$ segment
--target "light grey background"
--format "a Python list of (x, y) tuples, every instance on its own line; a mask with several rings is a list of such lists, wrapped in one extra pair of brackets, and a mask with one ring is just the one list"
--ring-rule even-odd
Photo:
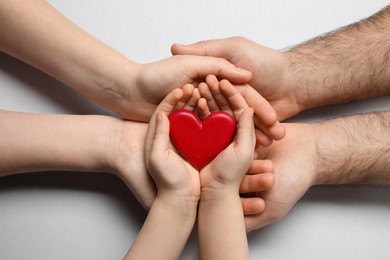
[[(50, 2), (70, 19), (90, 33), (137, 62), (150, 62), (170, 56), (169, 47), (174, 42), (189, 43), (201, 40), (241, 35), (272, 48), (281, 49), (368, 16), (385, 6), (388, 1), (378, 0), (333, 0), (311, 1), (307, 0), (247, 1), (215, 0), (133, 1), (117, 0), (109, 1), (97, 0), (93, 1), (81, 0), (76, 1), (52, 0)], [(0, 179), (0, 259), (121, 259), (143, 223), (146, 213), (122, 182), (111, 174), (91, 173), (50, 172), (5, 177)], [(386, 188), (354, 187), (312, 188), (284, 220), (250, 234), (249, 240), (252, 259), (354, 259), (389, 259), (390, 209), (390, 191)], [(74, 114), (111, 114), (108, 111), (92, 103), (45, 74), (0, 52), (0, 109), (36, 112)], [(313, 122), (343, 115), (376, 110), (390, 110), (389, 96), (354, 103), (312, 110), (295, 117), (290, 121)], [(183, 254), (182, 259), (198, 259), (196, 236), (194, 232)]]

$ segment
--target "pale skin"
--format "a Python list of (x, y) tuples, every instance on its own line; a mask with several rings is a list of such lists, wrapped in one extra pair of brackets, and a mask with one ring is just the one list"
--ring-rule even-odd
[[(320, 106), (347, 102), (390, 93), (390, 33), (390, 7), (386, 7), (373, 16), (325, 35), (300, 44), (285, 52), (277, 51), (257, 44), (241, 37), (235, 37), (226, 39), (206, 41), (188, 45), (172, 45), (172, 54), (182, 54), (205, 55), (225, 58), (234, 64), (252, 72), (253, 76), (249, 84), (264, 96), (276, 110), (280, 120), (286, 119), (306, 109)], [(389, 125), (390, 116), (389, 111), (352, 116), (315, 124), (284, 124), (287, 133), (284, 139), (273, 144), (269, 148), (256, 150), (258, 158), (266, 158), (272, 160), (274, 164), (275, 186), (270, 191), (256, 193), (265, 200), (267, 207), (262, 214), (245, 217), (247, 230), (253, 230), (282, 219), (309, 188), (316, 185), (358, 184), (381, 185), (389, 185)]]
[[(0, 176), (39, 171), (50, 171), (59, 170), (97, 172), (110, 172), (115, 174), (125, 182), (143, 206), (149, 209), (156, 195), (155, 186), (149, 175), (144, 163), (144, 142), (148, 125), (144, 123), (133, 122), (105, 116), (57, 115), (27, 113), (8, 111), (0, 111), (1, 119), (0, 126), (0, 134), (7, 137), (0, 140), (1, 150), (6, 152), (0, 154)], [(269, 177), (251, 174), (244, 177), (240, 190), (243, 194), (262, 190), (270, 187)], [(265, 208), (263, 199), (246, 198), (242, 200), (245, 214), (255, 214), (260, 212)]]
[[(205, 79), (207, 75), (211, 74), (239, 83), (247, 82), (251, 77), (251, 73), (235, 66), (221, 58), (192, 56), (188, 55), (176, 56), (148, 64), (139, 64), (129, 59), (84, 31), (61, 14), (46, 1), (40, 0), (0, 0), (0, 50), (21, 60), (43, 71), (61, 81), (86, 96), (129, 120), (148, 122), (155, 109), (162, 99), (174, 88), (180, 88), (187, 83), (195, 83)], [(129, 187), (144, 206), (149, 208), (155, 196), (155, 188), (145, 168), (143, 157), (143, 141), (146, 135), (147, 124), (96, 116), (56, 116), (18, 113), (7, 111), (0, 111), (3, 124), (8, 126), (1, 130), (13, 132), (12, 138), (0, 141), (3, 148), (14, 146), (11, 153), (5, 154), (0, 169), (0, 175), (46, 170), (104, 171), (116, 173)], [(276, 111), (266, 102), (256, 102), (266, 113), (259, 113), (256, 122), (263, 133), (258, 141), (267, 146), (275, 139), (284, 137), (284, 129), (277, 120)], [(247, 176), (243, 181), (242, 189), (244, 193), (258, 190), (262, 181), (253, 176)], [(248, 214), (259, 213), (264, 207), (264, 203), (259, 200), (252, 206), (251, 199), (243, 199), (244, 211)], [(69, 145), (74, 142), (78, 148), (83, 143), (84, 154)], [(102, 139), (98, 144), (87, 141), (96, 136)], [(52, 146), (45, 140), (59, 140), (56, 146)], [(31, 140), (25, 137), (24, 129), (29, 129)], [(79, 154), (79, 160), (75, 157), (70, 158), (69, 154)], [(52, 151), (57, 148), (55, 153), (44, 152), (40, 154), (36, 151)], [(23, 156), (24, 161), (16, 161), (17, 156)], [(61, 128), (70, 130), (65, 133)], [(48, 135), (53, 139), (45, 139)], [(250, 95), (250, 91), (243, 93)], [(85, 165), (80, 164), (85, 161)]]
[(194, 225), (197, 213), (197, 207), (200, 195), (200, 189), (199, 172), (186, 161), (173, 149), (169, 139), (169, 121), (167, 117), (175, 108), (182, 108), (186, 106), (187, 101), (192, 95), (192, 93), (185, 94), (182, 90), (178, 89), (170, 93), (157, 108), (155, 113), (152, 117), (149, 125), (145, 145), (145, 156), (146, 166), (156, 185), (157, 189), (157, 195), (154, 200), (144, 224), (124, 259), (179, 259), (179, 258)]
[[(0, 50), (21, 60), (45, 72), (91, 99), (129, 120), (148, 122), (155, 109), (161, 101), (172, 89), (179, 88), (188, 83), (194, 83), (204, 80), (207, 75), (212, 74), (236, 83), (244, 83), (250, 80), (251, 73), (236, 66), (221, 58), (181, 55), (146, 64), (140, 64), (131, 60), (87, 33), (70, 21), (44, 0), (0, 0)], [(268, 126), (265, 133), (268, 144), (274, 139), (281, 139), (284, 135), (284, 130), (278, 122), (276, 113), (270, 105), (265, 105), (266, 113), (257, 113), (261, 122)]]
[(201, 117), (206, 117), (209, 113), (222, 110), (231, 114), (239, 121), (236, 140), (230, 145), (208, 165), (200, 171), (201, 195), (199, 204), (198, 221), (199, 246), (201, 259), (249, 259), (249, 255), (244, 218), (241, 213), (243, 209), (240, 202), (239, 190), (240, 182), (247, 172), (263, 172), (264, 180), (268, 181), (270, 185), (274, 183), (272, 172), (273, 166), (269, 160), (253, 160), (256, 134), (253, 124), (253, 110), (249, 108), (244, 98), (238, 93), (236, 88), (226, 80), (220, 82), (213, 76), (207, 76), (206, 83), (199, 84), (199, 90), (203, 98), (198, 101), (198, 110)]
[[(144, 142), (148, 125), (144, 123), (134, 122), (106, 116), (62, 115), (38, 114), (7, 111), (0, 111), (1, 120), (0, 125), (0, 135), (7, 137), (0, 140), (0, 148), (7, 153), (0, 153), (0, 176), (29, 172), (40, 171), (65, 170), (96, 172), (111, 172), (120, 177), (128, 186), (144, 207), (150, 208), (156, 195), (156, 189), (153, 181), (150, 177), (145, 166), (144, 151)], [(259, 174), (256, 168), (243, 178), (240, 188), (241, 193), (250, 193), (270, 188), (273, 183), (273, 176)], [(264, 208), (264, 201), (260, 198), (242, 198), (244, 214), (259, 214)], [(190, 100), (179, 101), (186, 108), (192, 108), (196, 107), (200, 95), (198, 91), (194, 91), (193, 85), (187, 85), (182, 88), (185, 97), (194, 93)]]
[[(269, 160), (253, 160), (255, 144), (255, 134), (253, 118), (253, 110), (248, 106), (243, 98), (231, 84), (222, 86), (215, 77), (208, 77), (208, 84), (202, 83), (203, 94), (212, 88), (212, 94), (220, 98), (208, 97), (208, 103), (213, 102), (217, 106), (224, 107), (225, 111), (229, 109), (239, 122), (236, 139), (209, 164), (198, 172), (176, 152), (169, 140), (169, 123), (167, 116), (176, 109), (187, 109), (194, 110), (197, 101), (199, 111), (204, 115), (217, 108), (209, 108), (204, 99), (194, 92), (176, 90), (170, 93), (160, 104), (150, 122), (145, 147), (145, 157), (147, 167), (157, 186), (157, 194), (143, 227), (126, 255), (125, 259), (178, 259), (190, 234), (197, 214), (198, 215), (199, 245), (201, 259), (249, 259), (244, 217), (240, 200), (239, 192), (242, 181), (248, 171), (264, 172), (264, 176), (272, 174), (263, 171), (273, 167)], [(271, 186), (274, 181), (268, 176)], [(197, 213), (198, 201), (199, 208)]]

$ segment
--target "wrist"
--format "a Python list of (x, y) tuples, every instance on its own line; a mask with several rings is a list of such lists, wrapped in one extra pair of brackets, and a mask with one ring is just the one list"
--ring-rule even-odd
[(316, 184), (330, 185), (345, 184), (390, 185), (390, 178), (387, 177), (390, 167), (389, 161), (390, 159), (388, 144), (390, 143), (389, 124), (389, 112), (379, 112), (352, 116), (331, 120), (317, 124), (317, 132), (316, 171)]
[(196, 217), (197, 213), (197, 209), (199, 201), (199, 197), (195, 196), (191, 197), (192, 196), (184, 197), (169, 193), (163, 193), (159, 192), (155, 199), (152, 206), (157, 205), (166, 209), (176, 215), (180, 217), (191, 219)]
[(298, 114), (300, 112), (310, 108), (315, 107), (315, 97), (308, 98), (309, 93), (311, 93), (310, 89), (310, 85), (305, 82), (300, 75), (300, 63), (301, 63), (299, 54), (295, 53), (294, 50), (290, 50), (283, 53), (287, 61), (287, 64), (283, 83), (284, 89), (290, 90), (286, 96), (289, 100), (288, 102), (291, 104), (294, 114)]
[(127, 119), (139, 120), (138, 119), (134, 112), (137, 107), (137, 100), (136, 81), (140, 65), (131, 61), (125, 57), (119, 54), (112, 56), (112, 61), (106, 60), (109, 67), (104, 66), (100, 69), (99, 67), (94, 78), (94, 80), (91, 84), (101, 89), (97, 91), (93, 90), (97, 95), (96, 97), (98, 102), (112, 111)]
[(147, 173), (144, 160), (144, 145), (147, 129), (147, 124), (112, 118), (113, 121), (110, 126), (106, 128), (104, 149), (102, 153), (104, 157), (109, 171), (115, 173), (119, 174), (121, 178), (127, 179), (126, 173), (130, 172), (136, 174), (140, 172)]
[(239, 187), (233, 186), (229, 186), (223, 185), (225, 186), (217, 187), (202, 187), (201, 190), (200, 201), (203, 202), (216, 203), (230, 200), (240, 198), (239, 193)]

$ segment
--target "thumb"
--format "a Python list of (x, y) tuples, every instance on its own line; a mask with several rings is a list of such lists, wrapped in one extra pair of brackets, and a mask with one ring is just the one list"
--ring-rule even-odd
[(151, 160), (158, 160), (163, 158), (163, 154), (169, 147), (169, 121), (167, 117), (164, 113), (160, 112), (159, 112), (156, 117), (156, 128), (153, 136), (151, 148)]
[(240, 117), (238, 126), (236, 144), (236, 148), (239, 154), (240, 154), (244, 157), (242, 158), (248, 158), (252, 160), (255, 143), (255, 137), (254, 124), (253, 115), (254, 113), (252, 108), (246, 108)]

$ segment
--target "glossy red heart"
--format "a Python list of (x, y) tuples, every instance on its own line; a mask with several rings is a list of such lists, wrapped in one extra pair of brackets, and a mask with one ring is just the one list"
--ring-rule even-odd
[(236, 123), (233, 117), (229, 114), (225, 112), (213, 112), (202, 121), (199, 118), (196, 114), (188, 110), (177, 110), (169, 115), (170, 125), (170, 135), (171, 141), (186, 160), (197, 169), (201, 169), (210, 162), (224, 149), (232, 142), (236, 131)]

